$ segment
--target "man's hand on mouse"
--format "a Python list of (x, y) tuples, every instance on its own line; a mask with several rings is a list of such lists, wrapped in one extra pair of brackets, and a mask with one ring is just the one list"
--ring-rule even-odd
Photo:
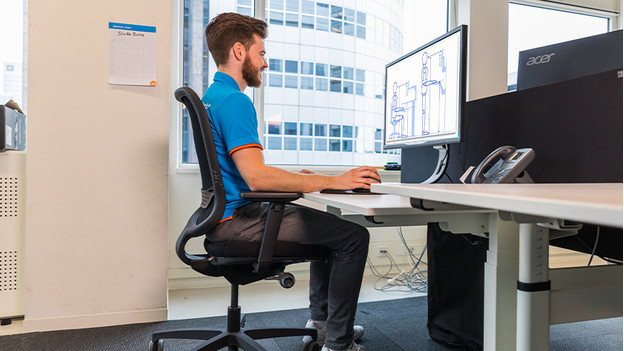
[(356, 168), (352, 169), (340, 175), (335, 177), (336, 181), (335, 188), (342, 190), (349, 190), (359, 188), (366, 189), (370, 189), (370, 184), (375, 183), (380, 183), (381, 179), (376, 169), (372, 167), (366, 166)]

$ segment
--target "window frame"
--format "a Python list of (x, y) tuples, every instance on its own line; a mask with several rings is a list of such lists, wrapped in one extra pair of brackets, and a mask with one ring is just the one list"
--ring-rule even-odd
[[(183, 139), (182, 120), (183, 116), (181, 104), (177, 102), (173, 96), (176, 89), (183, 83), (183, 50), (184, 18), (184, 0), (173, 0), (172, 6), (171, 62), (170, 91), (170, 124), (171, 134), (170, 160), (173, 160), (172, 167), (177, 173), (199, 173), (199, 164), (182, 163), (182, 145)], [(567, 4), (542, 0), (509, 0), (510, 3), (514, 3), (589, 15), (609, 18), (609, 31), (621, 28), (622, 19), (617, 0), (572, 0)], [(258, 134), (264, 138), (264, 83), (261, 87), (253, 89), (253, 100), (256, 107), (258, 120)], [(447, 0), (447, 27), (451, 28), (455, 26), (458, 17), (465, 16), (458, 4), (464, 0)], [(336, 173), (350, 169), (353, 167), (321, 165), (308, 165), (304, 167), (326, 174)], [(264, 20), (267, 9), (265, 0), (253, 0), (254, 16)], [(305, 166), (287, 165), (279, 165), (278, 167), (288, 170), (296, 170)], [(357, 36), (357, 28), (360, 23), (360, 14), (356, 10), (354, 22)], [(354, 94), (357, 94), (357, 71), (354, 71)], [(319, 77), (313, 74), (308, 76), (315, 79)], [(303, 2), (301, 8), (302, 15), (311, 15), (303, 13)], [(330, 14), (327, 19), (331, 19)], [(316, 5), (314, 1), (310, 2)]]
[(546, 9), (556, 10), (585, 15), (609, 18), (609, 32), (620, 28), (621, 14), (617, 8), (617, 1), (609, 0), (568, 0), (568, 3), (548, 1), (546, 0), (509, 0), (510, 5), (512, 3), (543, 8)]

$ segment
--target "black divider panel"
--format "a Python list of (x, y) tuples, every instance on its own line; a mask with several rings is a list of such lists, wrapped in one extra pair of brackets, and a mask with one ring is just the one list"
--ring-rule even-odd
[[(468, 102), (466, 108), (466, 128), (462, 144), (451, 145), (448, 175), (440, 181), (459, 183), (459, 178), (470, 165), (476, 165), (495, 148), (505, 145), (512, 145), (519, 148), (532, 147), (536, 153), (536, 158), (527, 170), (536, 183), (555, 183), (622, 182), (623, 157), (622, 124), (623, 114), (622, 79), (616, 70)], [(468, 235), (451, 235), (441, 230), (437, 224), (428, 224), (428, 237), (429, 289), (428, 293), (429, 311), (428, 325), (431, 338), (442, 343), (467, 349), (482, 349), (483, 321), (483, 265), (487, 248), (487, 240)], [(402, 150), (402, 183), (418, 183), (428, 178), (437, 162), (437, 152), (431, 148), (414, 148)], [(596, 253), (607, 258), (622, 259), (622, 229), (601, 227)], [(590, 253), (596, 238), (596, 227), (585, 225), (578, 235), (554, 241), (550, 244)], [(457, 306), (456, 301), (461, 297), (462, 301), (468, 299), (473, 302)], [(450, 264), (461, 269), (449, 269)]]
[[(621, 182), (623, 165), (622, 120), (622, 78), (618, 77), (618, 71), (610, 71), (594, 75), (468, 102), (466, 108), (466, 128), (463, 141), (460, 145), (451, 145), (451, 157), (447, 173), (453, 182), (459, 182), (459, 177), (468, 166), (477, 164), (494, 149), (503, 145), (512, 145), (519, 148), (532, 147), (536, 153), (536, 158), (527, 170), (536, 183), (611, 182)], [(402, 150), (402, 182), (415, 183), (425, 180), (431, 173), (437, 161), (437, 152), (430, 148), (415, 148)], [(445, 176), (442, 182), (450, 182)]]

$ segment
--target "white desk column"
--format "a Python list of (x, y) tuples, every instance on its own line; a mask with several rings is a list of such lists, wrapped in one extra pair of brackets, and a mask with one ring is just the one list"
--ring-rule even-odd
[(515, 287), (518, 276), (518, 224), (510, 221), (502, 221), (496, 212), (490, 215), (489, 232), (489, 248), (487, 252), (487, 259), (484, 265), (484, 351), (495, 351), (514, 350), (516, 345), (516, 291)]
[(532, 223), (522, 223), (520, 227), (520, 260), (517, 299), (518, 306), (517, 327), (517, 339), (516, 343), (518, 351), (549, 350), (550, 312), (550, 298), (549, 261), (549, 230)]

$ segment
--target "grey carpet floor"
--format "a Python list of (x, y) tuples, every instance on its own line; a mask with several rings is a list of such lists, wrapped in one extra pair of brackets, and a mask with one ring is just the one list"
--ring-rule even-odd
[[(203, 318), (86, 329), (20, 334), (0, 337), (0, 351), (16, 351), (29, 350), (46, 351), (50, 350), (73, 351), (147, 351), (151, 333), (155, 331), (182, 328), (224, 328), (226, 323), (226, 317)], [(367, 331), (360, 343), (365, 345), (367, 351), (418, 351), (457, 350), (440, 345), (429, 338), (427, 328), (427, 297), (416, 297), (403, 299), (359, 304), (356, 323), (363, 325)], [(622, 317), (600, 320), (551, 326), (551, 351), (561, 351), (622, 350)], [(276, 327), (288, 327), (304, 325), (308, 317), (307, 309), (292, 310), (247, 314), (247, 328)], [(299, 351), (302, 345), (300, 336), (259, 341), (270, 351)], [(196, 342), (168, 340), (165, 343), (165, 351), (176, 351), (189, 350)]]

